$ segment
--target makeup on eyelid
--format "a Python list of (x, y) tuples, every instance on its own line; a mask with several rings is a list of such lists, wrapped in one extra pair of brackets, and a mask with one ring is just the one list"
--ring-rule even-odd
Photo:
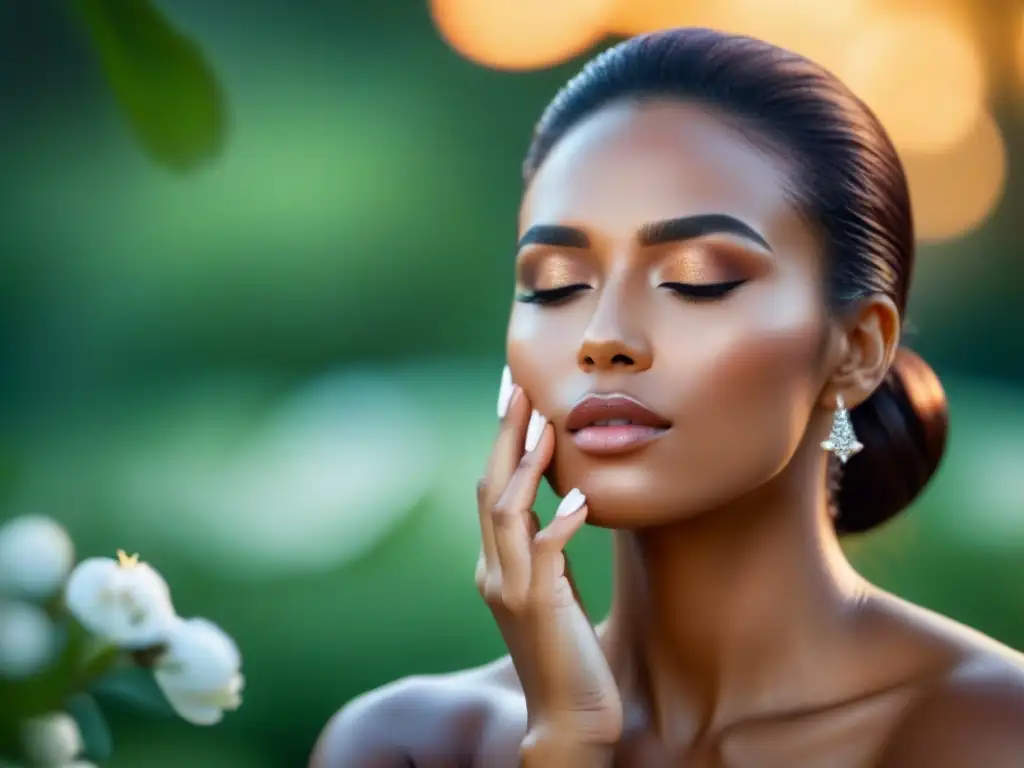
[(570, 285), (592, 283), (594, 278), (593, 271), (583, 264), (580, 259), (555, 254), (534, 258), (523, 259), (519, 270), (520, 274), (517, 283), (519, 287), (531, 291), (541, 291), (554, 290)]
[[(707, 284), (725, 283), (746, 278), (748, 270), (739, 269), (731, 260), (691, 251), (673, 255), (654, 264), (650, 271), (650, 283), (656, 286), (664, 283)], [(570, 285), (594, 284), (594, 276), (591, 270), (580, 263), (580, 258), (552, 255), (531, 260), (522, 267), (519, 285), (526, 290), (541, 292), (560, 289)]]
[(576, 283), (585, 282), (586, 272), (573, 262), (573, 260), (565, 257), (548, 257), (538, 266), (533, 281), (532, 287), (537, 290), (544, 290), (557, 288)]

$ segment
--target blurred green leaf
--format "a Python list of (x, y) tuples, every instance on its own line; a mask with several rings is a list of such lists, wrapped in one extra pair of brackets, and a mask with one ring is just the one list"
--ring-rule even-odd
[(113, 740), (108, 726), (101, 710), (94, 698), (87, 694), (76, 694), (69, 699), (66, 705), (66, 710), (75, 720), (81, 733), (85, 747), (86, 756), (90, 759), (99, 762), (106, 762), (111, 758), (113, 751)]
[(124, 658), (123, 652), (117, 647), (104, 642), (96, 641), (85, 649), (80, 657), (76, 674), (76, 680), (79, 685), (86, 688), (105, 675), (120, 661)]
[(225, 100), (212, 68), (197, 45), (179, 32), (149, 0), (71, 0), (85, 23), (105, 74), (117, 101), (127, 116), (140, 143), (156, 162), (175, 170), (188, 170), (217, 154), (222, 147), (227, 130), (227, 112)]
[(136, 667), (118, 670), (103, 678), (94, 685), (91, 690), (98, 698), (114, 700), (155, 715), (173, 717), (175, 713), (161, 691), (150, 671)]

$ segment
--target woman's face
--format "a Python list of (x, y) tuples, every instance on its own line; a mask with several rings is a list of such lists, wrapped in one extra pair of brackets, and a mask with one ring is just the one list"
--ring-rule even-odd
[[(559, 142), (533, 178), (522, 204), (516, 265), (517, 299), (556, 298), (552, 303), (516, 300), (508, 327), (507, 355), (513, 378), (556, 429), (556, 448), (549, 479), (560, 495), (578, 486), (588, 497), (591, 520), (599, 525), (628, 528), (659, 524), (714, 508), (752, 492), (782, 471), (801, 443), (825, 380), (824, 357), (827, 319), (821, 249), (816, 234), (785, 193), (790, 182), (785, 163), (758, 148), (710, 111), (688, 103), (615, 104), (581, 123)], [(572, 409), (590, 394), (627, 396), (661, 417), (655, 428), (636, 423), (655, 420), (607, 400), (594, 400), (590, 411)], [(584, 426), (627, 417), (634, 425)]]

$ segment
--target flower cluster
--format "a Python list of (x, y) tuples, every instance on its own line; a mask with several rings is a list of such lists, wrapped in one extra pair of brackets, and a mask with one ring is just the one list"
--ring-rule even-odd
[(105, 695), (173, 712), (194, 725), (213, 725), (240, 705), (243, 683), (240, 652), (232, 639), (214, 623), (202, 618), (183, 619), (176, 614), (167, 582), (148, 564), (119, 550), (116, 558), (89, 558), (74, 566), (74, 546), (65, 530), (49, 518), (27, 515), (0, 526), (0, 768), (10, 765), (4, 758), (22, 761), (18, 765), (60, 768), (88, 766), (109, 756), (111, 742), (96, 699)]

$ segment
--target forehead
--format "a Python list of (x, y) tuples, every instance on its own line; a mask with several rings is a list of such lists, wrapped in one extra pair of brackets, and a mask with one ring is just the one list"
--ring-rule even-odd
[(659, 101), (644, 103), (620, 103), (602, 109), (570, 130), (555, 146), (534, 177), (526, 193), (520, 213), (520, 232), (535, 223), (573, 223), (613, 232), (620, 229), (633, 231), (646, 222), (703, 213), (729, 213), (770, 235), (800, 225), (798, 212), (786, 193), (792, 171), (778, 154), (770, 153), (752, 141), (737, 128), (700, 105), (681, 102)]

